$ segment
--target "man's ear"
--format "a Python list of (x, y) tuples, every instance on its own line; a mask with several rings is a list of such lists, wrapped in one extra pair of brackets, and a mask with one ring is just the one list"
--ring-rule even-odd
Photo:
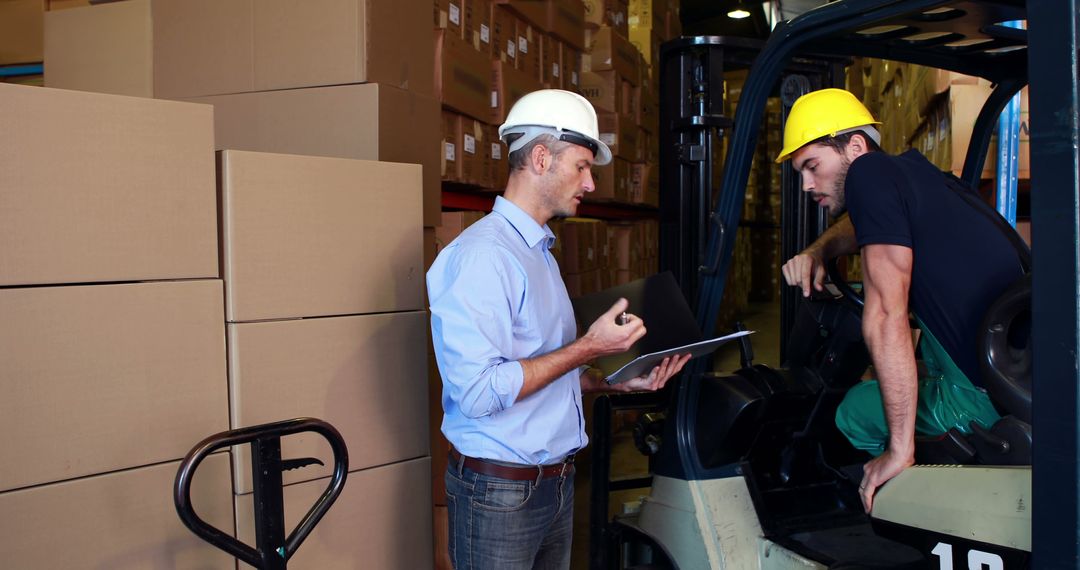
[(850, 161), (870, 151), (870, 149), (866, 135), (861, 132), (857, 132), (852, 134), (845, 149), (845, 153)]
[(542, 144), (536, 144), (531, 151), (529, 163), (533, 171), (537, 174), (542, 174), (551, 164), (552, 157), (547, 147)]

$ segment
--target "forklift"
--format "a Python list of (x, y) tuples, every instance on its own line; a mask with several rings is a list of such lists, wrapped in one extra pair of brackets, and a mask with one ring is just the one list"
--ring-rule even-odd
[[(661, 47), (661, 184), (661, 270), (672, 270), (695, 310), (702, 332), (714, 332), (766, 99), (778, 92), (786, 112), (798, 96), (817, 88), (837, 86), (836, 64), (850, 57), (879, 58), (943, 69), (987, 79), (995, 86), (976, 121), (960, 179), (969, 189), (971, 206), (988, 208), (976, 191), (995, 124), (1007, 102), (1027, 84), (1031, 95), (1032, 252), (1014, 235), (1010, 238), (1029, 272), (989, 307), (981, 330), (979, 351), (986, 388), (1004, 418), (990, 428), (917, 440), (916, 464), (879, 489), (872, 514), (865, 515), (857, 491), (865, 455), (851, 447), (833, 423), (837, 405), (871, 362), (861, 336), (860, 297), (832, 263), (827, 270), (837, 294), (803, 298), (785, 290), (781, 303), (781, 364), (776, 368), (754, 363), (748, 340), (742, 347), (742, 368), (732, 373), (712, 372), (703, 358), (693, 362), (635, 427), (639, 450), (649, 455), (651, 491), (637, 510), (606, 521), (606, 476), (604, 433), (593, 436), (602, 469), (594, 471), (594, 514), (592, 568), (1075, 568), (1080, 557), (1080, 481), (1077, 464), (1080, 387), (1080, 281), (1078, 277), (1080, 192), (1078, 39), (1080, 23), (1077, 0), (839, 0), (780, 24), (753, 58), (733, 121), (722, 113), (724, 65), (751, 47), (736, 39), (716, 37), (680, 38)], [(782, 257), (789, 259), (825, 230), (827, 219), (800, 193), (796, 173), (783, 167)], [(713, 146), (730, 130), (720, 187), (713, 188)], [(599, 419), (620, 405), (615, 398), (597, 406)], [(1027, 21), (1027, 30), (1004, 26), (1011, 21)]]

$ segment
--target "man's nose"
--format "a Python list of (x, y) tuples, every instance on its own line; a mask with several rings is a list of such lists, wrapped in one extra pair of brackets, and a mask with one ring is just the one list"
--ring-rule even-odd
[(592, 174), (590, 170), (586, 170), (584, 176), (584, 180), (582, 188), (586, 193), (595, 191), (595, 185), (594, 180)]
[(802, 190), (805, 192), (809, 192), (814, 189), (814, 185), (811, 177), (803, 175), (801, 176), (802, 184)]

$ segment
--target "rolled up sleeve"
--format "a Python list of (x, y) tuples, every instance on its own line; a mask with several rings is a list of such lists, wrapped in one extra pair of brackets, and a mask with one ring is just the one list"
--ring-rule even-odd
[(519, 362), (510, 359), (514, 345), (513, 323), (518, 309), (515, 299), (521, 299), (525, 282), (522, 274), (517, 271), (508, 252), (504, 254), (495, 248), (465, 251), (456, 248), (446, 250), (427, 275), (432, 333), (437, 362), (444, 382), (444, 404), (447, 399), (466, 417), (477, 418), (494, 414), (509, 407), (515, 402), (523, 384), (523, 370)]

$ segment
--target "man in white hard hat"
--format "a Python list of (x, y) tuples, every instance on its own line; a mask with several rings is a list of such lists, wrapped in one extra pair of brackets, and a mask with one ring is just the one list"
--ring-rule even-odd
[[(604, 388), (603, 380), (583, 368), (598, 356), (624, 352), (646, 333), (640, 317), (620, 318), (628, 306), (622, 298), (578, 339), (573, 310), (556, 262), (549, 250), (556, 239), (546, 224), (552, 218), (573, 215), (585, 194), (595, 190), (591, 168), (611, 161), (610, 149), (599, 139), (596, 115), (590, 103), (578, 94), (560, 90), (542, 90), (525, 95), (512, 108), (498, 134), (509, 147), (510, 176), (503, 196), (497, 197), (491, 214), (472, 225), (441, 251), (427, 275), (433, 341), (443, 385), (443, 432), (453, 447), (446, 476), (450, 557), (456, 569), (569, 568), (572, 535), (574, 454), (587, 444), (580, 393)], [(667, 359), (647, 375), (618, 386), (622, 390), (657, 390), (687, 362), (689, 355)]]
[[(993, 220), (994, 213), (967, 203), (959, 193), (969, 191), (952, 182), (915, 149), (895, 156), (881, 152), (876, 120), (854, 95), (841, 89), (825, 89), (805, 94), (795, 102), (785, 125), (784, 146), (776, 162), (788, 160), (802, 177), (802, 189), (837, 220), (817, 241), (781, 267), (788, 284), (801, 287), (804, 297), (823, 286), (825, 260), (848, 254), (862, 253), (864, 301), (862, 330), (878, 379), (860, 383), (849, 390), (835, 417), (839, 428), (855, 446), (876, 456), (865, 465), (860, 492), (866, 511), (871, 510), (876, 489), (914, 463), (915, 435), (939, 435), (953, 428), (970, 434), (972, 421), (988, 428), (1000, 417), (981, 385), (976, 348), (977, 330), (990, 304), (1022, 274), (1018, 255), (1009, 238)], [(919, 348), (928, 373), (919, 378), (908, 313), (913, 310), (921, 332)]]

